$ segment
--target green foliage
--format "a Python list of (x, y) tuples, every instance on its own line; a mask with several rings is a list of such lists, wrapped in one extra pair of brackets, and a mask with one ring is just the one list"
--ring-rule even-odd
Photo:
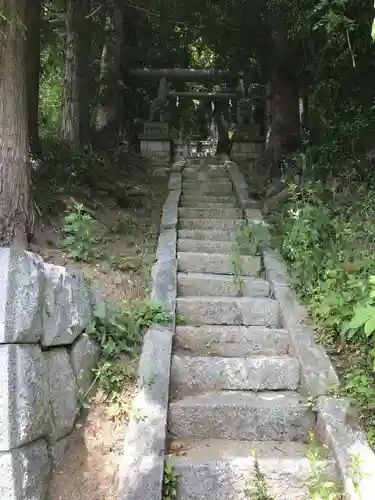
[(63, 236), (60, 242), (60, 246), (68, 251), (68, 255), (73, 259), (82, 262), (87, 262), (91, 260), (97, 255), (97, 251), (96, 247), (98, 240), (95, 230), (96, 221), (85, 209), (83, 204), (76, 204), (70, 213), (64, 217), (62, 231)]
[(177, 493), (178, 477), (175, 471), (172, 463), (166, 462), (164, 467), (163, 486), (162, 500), (177, 500)]
[(88, 331), (99, 345), (101, 350), (101, 361), (95, 371), (95, 380), (111, 402), (121, 403), (123, 384), (124, 380), (135, 378), (135, 373), (131, 364), (129, 366), (129, 360), (133, 359), (138, 355), (145, 331), (153, 324), (169, 324), (172, 316), (159, 305), (149, 301), (141, 301), (119, 310), (114, 309), (103, 304), (94, 311)]
[[(323, 341), (332, 354), (344, 356), (338, 367), (344, 372), (342, 387), (343, 394), (349, 397), (358, 410), (358, 414), (367, 431), (370, 442), (375, 442), (375, 420), (372, 415), (375, 404), (375, 297), (374, 222), (375, 206), (373, 192), (365, 186), (354, 183), (348, 186), (345, 180), (348, 171), (343, 171), (343, 181), (312, 182), (307, 180), (294, 182), (291, 186), (291, 198), (284, 210), (279, 222), (280, 242), (283, 254), (289, 264), (292, 276), (299, 292), (318, 327), (319, 338)], [(350, 366), (349, 359), (356, 364), (355, 368)]]

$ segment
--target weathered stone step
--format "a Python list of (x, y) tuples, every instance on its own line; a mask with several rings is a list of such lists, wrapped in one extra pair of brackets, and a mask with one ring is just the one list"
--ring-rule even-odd
[[(178, 500), (251, 500), (252, 496), (245, 491), (253, 484), (251, 480), (254, 472), (255, 461), (251, 454), (251, 450), (256, 450), (257, 458), (260, 470), (264, 476), (269, 497), (275, 500), (307, 500), (311, 498), (308, 491), (308, 487), (311, 482), (311, 462), (305, 457), (309, 449), (301, 443), (287, 442), (255, 442), (241, 441), (203, 440), (198, 442), (186, 443), (180, 442), (172, 443), (177, 450), (184, 446), (184, 455), (170, 458), (178, 479)], [(334, 460), (331, 456), (321, 460), (316, 464), (322, 472), (324, 479), (339, 483)]]
[(192, 273), (184, 274), (179, 272), (178, 277), (178, 294), (181, 296), (210, 296), (237, 297), (238, 295), (250, 297), (267, 297), (270, 293), (270, 285), (268, 281), (261, 279), (257, 279), (241, 276), (241, 286), (234, 281), (234, 277), (230, 276), (214, 274)]
[(187, 186), (185, 185), (182, 186), (182, 193), (186, 195), (193, 195), (197, 196), (201, 195), (218, 196), (225, 196), (234, 195), (233, 187), (231, 183), (222, 183), (212, 182), (205, 185), (201, 183), (201, 184), (194, 183)]
[(218, 182), (230, 180), (228, 174), (222, 171), (213, 172), (187, 172), (184, 169), (183, 174), (183, 180), (189, 181), (202, 182)]
[(242, 218), (242, 210), (238, 208), (194, 208), (180, 207), (178, 213), (179, 211), (179, 217), (192, 218), (190, 219), (199, 218), (211, 218), (215, 219), (218, 218), (231, 219)]
[(235, 236), (234, 231), (230, 230), (225, 231), (221, 230), (191, 230), (188, 229), (184, 230), (178, 230), (178, 238), (179, 240), (183, 239), (187, 239), (207, 241), (223, 241), (230, 242), (235, 240)]
[(208, 209), (212, 208), (216, 209), (217, 208), (236, 208), (237, 204), (236, 200), (230, 203), (223, 203), (201, 201), (197, 200), (196, 202), (187, 201), (182, 199), (179, 204), (180, 207), (187, 208), (204, 208)]
[(227, 241), (198, 240), (194, 240), (186, 238), (178, 240), (177, 245), (178, 251), (185, 252), (201, 252), (206, 253), (229, 254), (233, 249), (233, 242)]
[(172, 388), (181, 390), (188, 389), (195, 389), (204, 391), (215, 390), (220, 391), (225, 390), (262, 391), (269, 390), (273, 391), (280, 390), (296, 391), (299, 386), (299, 361), (295, 358), (286, 356), (245, 358), (241, 357), (232, 358), (213, 356), (188, 356), (177, 353), (172, 356), (171, 378)]
[(176, 327), (176, 331), (174, 339), (175, 346), (197, 354), (233, 357), (260, 355), (286, 355), (289, 351), (289, 336), (286, 330), (257, 327), (233, 326), (202, 326), (198, 327), (181, 325)]
[(234, 230), (242, 226), (244, 222), (242, 219), (233, 220), (235, 219), (196, 219), (180, 218), (178, 223), (179, 225), (179, 229), (190, 229), (225, 230)]
[(313, 413), (306, 402), (302, 402), (299, 394), (294, 392), (270, 391), (254, 393), (253, 392), (223, 391), (187, 397), (170, 403), (168, 426), (170, 432), (180, 439), (233, 439), (253, 441), (257, 440), (302, 441), (307, 439), (309, 430), (314, 426), (315, 420)]
[(212, 190), (217, 187), (219, 188), (223, 187), (228, 188), (228, 187), (232, 189), (233, 185), (229, 177), (221, 179), (215, 179), (215, 182), (211, 179), (206, 179), (188, 180), (183, 177), (182, 182), (183, 187), (190, 188), (193, 190), (209, 189)]
[(280, 326), (280, 312), (279, 303), (275, 300), (267, 298), (255, 298), (191, 297), (181, 297), (176, 300), (177, 313), (183, 317), (188, 323), (197, 326), (205, 324), (214, 325), (233, 325), (256, 326), (276, 327)]
[(181, 201), (191, 202), (192, 207), (195, 207), (197, 202), (218, 203), (226, 203), (230, 204), (233, 203), (237, 204), (237, 198), (233, 195), (229, 196), (219, 195), (208, 195), (188, 194), (182, 193), (181, 197)]
[(259, 275), (261, 268), (261, 262), (260, 257), (243, 255), (239, 256), (239, 263), (234, 263), (230, 255), (210, 253), (178, 252), (177, 256), (178, 260), (178, 270), (185, 272), (224, 274), (235, 275), (237, 264), (242, 276), (254, 276)]

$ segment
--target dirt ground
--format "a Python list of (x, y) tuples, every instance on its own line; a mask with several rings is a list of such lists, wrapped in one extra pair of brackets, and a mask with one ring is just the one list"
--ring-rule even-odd
[[(115, 179), (96, 187), (87, 198), (78, 199), (65, 196), (66, 207), (75, 202), (82, 203), (89, 208), (94, 207), (100, 233), (105, 236), (98, 246), (97, 257), (91, 262), (82, 264), (72, 261), (58, 246), (62, 218), (51, 218), (43, 220), (31, 250), (40, 254), (46, 261), (82, 270), (105, 295), (110, 302), (122, 304), (145, 298), (149, 296), (150, 271), (155, 258), (155, 252), (159, 230), (161, 210), (167, 193), (168, 169), (149, 164), (141, 169), (123, 169)], [(124, 388), (123, 395), (124, 404), (120, 412), (117, 405), (107, 403), (99, 391), (90, 403), (90, 407), (79, 418), (72, 434), (67, 438), (68, 444), (64, 460), (52, 474), (48, 500), (113, 500), (118, 498), (117, 487), (117, 474), (127, 423), (127, 411), (130, 407), (135, 393), (136, 380), (128, 380)], [(121, 208), (116, 201), (116, 194), (131, 183), (133, 193), (132, 206)], [(107, 231), (121, 218), (129, 222), (120, 232)]]

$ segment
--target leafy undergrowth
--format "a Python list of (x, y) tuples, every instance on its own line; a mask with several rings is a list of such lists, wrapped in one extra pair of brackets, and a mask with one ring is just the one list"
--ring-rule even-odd
[(45, 154), (40, 167), (36, 172), (36, 209), (39, 216), (38, 229), (30, 248), (49, 262), (82, 270), (87, 278), (104, 294), (110, 305), (95, 312), (89, 330), (99, 343), (101, 350), (101, 360), (94, 374), (94, 383), (81, 402), (83, 410), (75, 429), (69, 437), (69, 447), (64, 460), (52, 477), (50, 500), (72, 500), (78, 491), (85, 492), (83, 498), (111, 500), (117, 498), (117, 471), (129, 410), (137, 389), (137, 368), (141, 343), (145, 331), (152, 322), (166, 323), (170, 318), (160, 306), (149, 301), (150, 271), (154, 262), (162, 207), (167, 194), (168, 180), (168, 169), (140, 159), (121, 149), (105, 152), (88, 150), (78, 153), (57, 142), (46, 142), (44, 146)]
[(80, 268), (110, 300), (117, 304), (147, 297), (149, 272), (154, 260), (162, 205), (166, 197), (168, 170), (164, 167), (159, 167), (121, 149), (106, 152), (87, 150), (77, 152), (59, 143), (48, 142), (44, 144), (44, 156), (41, 166), (36, 172), (36, 207), (40, 217), (35, 237), (30, 248), (55, 264), (66, 265)]
[(341, 176), (317, 181), (310, 174), (310, 180), (299, 176), (288, 180), (289, 198), (279, 213), (270, 215), (269, 219), (275, 240), (288, 264), (297, 292), (306, 305), (317, 327), (318, 340), (324, 344), (341, 377), (340, 394), (349, 398), (356, 409), (359, 419), (366, 430), (370, 444), (375, 446), (375, 253), (375, 191), (369, 185), (342, 171)]

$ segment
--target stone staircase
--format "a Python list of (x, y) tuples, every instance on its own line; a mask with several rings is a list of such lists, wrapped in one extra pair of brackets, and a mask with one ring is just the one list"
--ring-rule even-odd
[[(176, 326), (171, 368), (171, 383), (168, 422), (168, 452), (178, 477), (178, 500), (270, 500), (307, 499), (311, 464), (306, 458), (308, 433), (315, 425), (315, 415), (300, 393), (300, 368), (298, 359), (290, 355), (290, 340), (287, 332), (281, 328), (279, 303), (271, 297), (269, 283), (263, 277), (261, 257), (240, 255), (241, 277), (236, 276), (233, 260), (233, 240), (235, 232), (244, 222), (242, 209), (238, 207), (232, 184), (225, 167), (211, 159), (189, 161), (184, 169), (178, 221), (178, 264), (176, 314), (185, 321)], [(252, 477), (256, 462), (266, 481), (268, 496), (260, 497)], [(336, 479), (334, 460), (329, 455), (321, 464), (329, 478)], [(238, 279), (243, 283), (239, 292)]]

